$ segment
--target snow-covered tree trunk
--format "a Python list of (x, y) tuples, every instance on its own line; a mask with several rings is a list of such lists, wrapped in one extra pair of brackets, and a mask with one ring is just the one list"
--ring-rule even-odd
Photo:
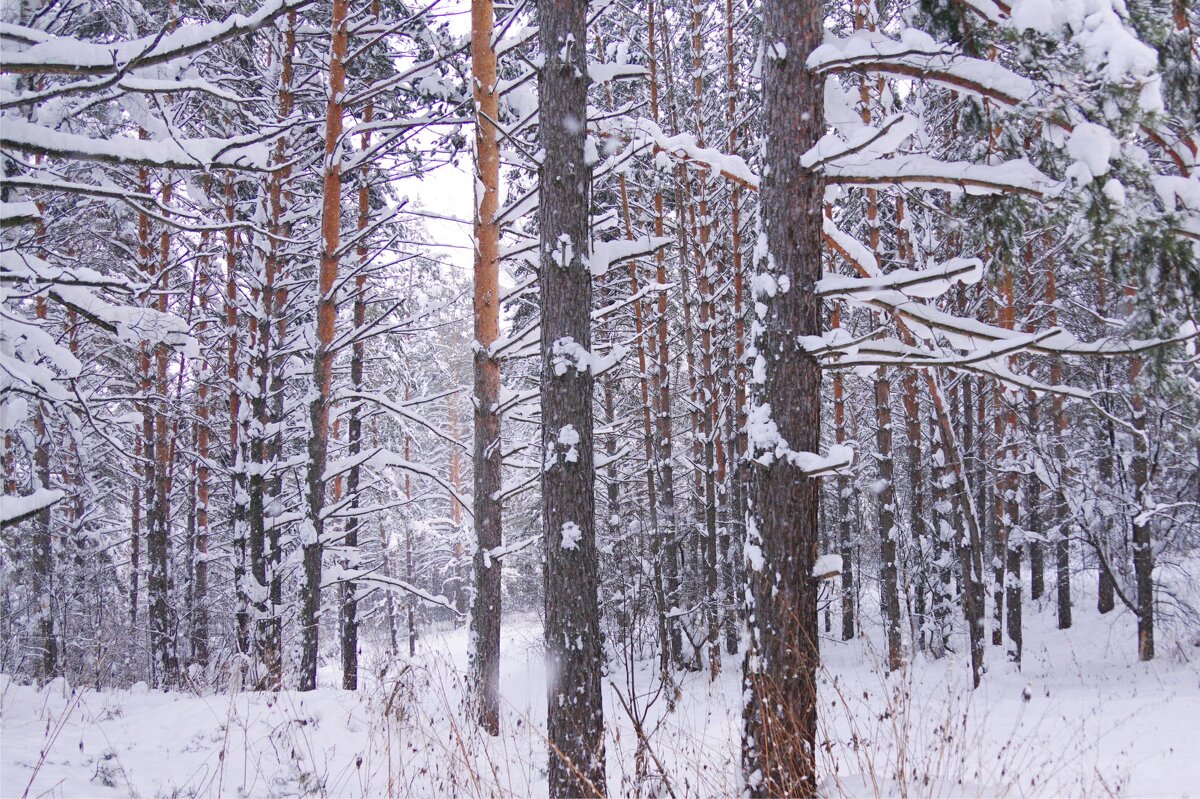
[[(38, 646), (40, 650), (36, 674), (40, 683), (48, 682), (60, 674), (59, 646), (55, 625), (55, 597), (56, 593), (54, 532), (52, 505), (47, 504), (36, 514), (32, 558), (32, 571)], [(47, 423), (48, 407), (43, 403), (34, 419), (34, 467), (36, 480), (35, 489), (52, 490), (51, 467), (50, 427)], [(39, 320), (46, 320), (46, 298), (37, 297), (35, 314)]]
[[(270, 228), (275, 237), (267, 244), (269, 251), (268, 285), (263, 287), (264, 299), (270, 293), (270, 313), (266, 314), (267, 329), (263, 331), (264, 345), (274, 358), (263, 372), (264, 386), (263, 401), (271, 400), (262, 417), (276, 429), (265, 446), (266, 462), (273, 467), (264, 487), (270, 509), (284, 508), (282, 462), (284, 451), (285, 406), (285, 369), (281, 359), (288, 337), (288, 284), (291, 258), (284, 241), (291, 237), (293, 225), (289, 218), (292, 208), (289, 184), (292, 176), (288, 136), (281, 136), (276, 143), (273, 156), (276, 169), (270, 174), (268, 195)], [(266, 529), (264, 545), (264, 565), (265, 617), (259, 622), (260, 636), (258, 647), (270, 688), (277, 690), (283, 687), (282, 594), (282, 545), (281, 524), (275, 521)], [(294, 68), (297, 20), (293, 10), (287, 15), (283, 32), (277, 98), (278, 117), (281, 121), (290, 118), (295, 105)]]
[(752, 462), (752, 483), (747, 524), (747, 554), (752, 603), (747, 612), (752, 634), (744, 671), (745, 699), (741, 762), (746, 786), (753, 796), (806, 796), (815, 793), (816, 670), (819, 663), (815, 567), (818, 541), (819, 480), (806, 475), (793, 456), (817, 452), (820, 442), (821, 370), (815, 358), (800, 347), (799, 336), (820, 336), (823, 318), (815, 283), (821, 276), (824, 175), (801, 166), (801, 158), (824, 134), (823, 79), (806, 67), (805, 60), (823, 37), (822, 5), (811, 0), (767, 0), (763, 6), (762, 71), (764, 149), (755, 301), (760, 305), (755, 325), (755, 383), (750, 405), (748, 455)]
[[(936, 563), (931, 567), (926, 556), (933, 553), (934, 536), (926, 525), (922, 463), (920, 405), (917, 392), (916, 375), (910, 370), (903, 375), (901, 400), (904, 413), (909, 492), (908, 503), (908, 523), (912, 556), (910, 568), (916, 572), (910, 581), (913, 587), (913, 614), (916, 618), (917, 634), (913, 643), (914, 649), (923, 649), (926, 644), (940, 657), (940, 644), (934, 641), (938, 636), (929, 623), (930, 611), (936, 604)], [(926, 587), (931, 589), (930, 596), (926, 596)]]
[(307, 497), (307, 515), (302, 532), (303, 571), (300, 602), (301, 655), (299, 687), (302, 691), (315, 689), (318, 658), (325, 500), (326, 486), (325, 475), (329, 442), (329, 424), (332, 396), (333, 343), (335, 332), (338, 299), (336, 289), (338, 275), (341, 214), (341, 143), (344, 111), (342, 103), (346, 80), (345, 65), (348, 43), (347, 20), (348, 0), (333, 0), (331, 22), (328, 97), (326, 112), (321, 221), (322, 245), (317, 283), (316, 344), (313, 354), (313, 394), (309, 404), (310, 426), (306, 483)]
[(500, 286), (500, 230), (495, 218), (499, 205), (500, 159), (498, 135), (499, 97), (497, 58), (493, 43), (494, 9), (492, 0), (473, 0), (471, 42), (472, 88), (476, 108), (475, 131), (476, 198), (474, 272), (474, 409), (473, 512), (476, 542), (473, 570), (475, 586), (471, 619), (471, 653), (477, 717), (482, 728), (491, 735), (499, 735), (499, 667), (501, 619), (501, 560), (488, 554), (502, 544), (502, 458), (501, 415), (499, 409), (501, 381), (500, 360), (491, 350), (499, 335)]
[(992, 645), (1000, 648), (1004, 644), (1006, 549), (1006, 532), (1007, 504), (1005, 494), (1005, 479), (1000, 470), (1004, 468), (1005, 414), (1004, 386), (997, 381), (992, 381), (991, 391), (992, 431), (992, 446), (988, 452), (991, 458), (985, 462), (992, 464), (994, 468), (990, 470), (993, 475), (990, 495), (992, 510), (988, 517), (992, 558)]
[(602, 667), (595, 526), (593, 412), (592, 408), (591, 295), (589, 212), (591, 169), (584, 152), (587, 125), (586, 0), (538, 4), (537, 17), (543, 62), (539, 72), (539, 134), (543, 158), (539, 175), (541, 341), (542, 481), (542, 513), (545, 548), (545, 638), (547, 670), (549, 794), (553, 797), (606, 795), (604, 729), (601, 683)]
[[(366, 325), (368, 252), (367, 239), (371, 213), (370, 170), (365, 164), (358, 167), (357, 210), (357, 234), (360, 238), (356, 251), (354, 284), (355, 288), (352, 317), (354, 331), (362, 331)], [(358, 584), (348, 580), (339, 585), (339, 627), (343, 690), (357, 690), (359, 679), (359, 645)], [(351, 515), (346, 519), (343, 544), (348, 555), (347, 566), (352, 570), (360, 568), (359, 537), (361, 522), (357, 511), (361, 503), (362, 466), (356, 461), (347, 475), (347, 494), (350, 504)], [(363, 402), (354, 402), (349, 409), (347, 456), (357, 460), (363, 449)], [(366, 357), (366, 340), (357, 334), (351, 346), (350, 381), (352, 392), (364, 391), (364, 372)], [(362, 115), (362, 124), (368, 128), (360, 135), (359, 149), (363, 153), (369, 152), (371, 145), (370, 125), (374, 122), (374, 100), (368, 100)], [(372, 4), (372, 19), (378, 22), (379, 8), (377, 2)]]
[[(267, 538), (268, 474), (270, 467), (267, 450), (267, 432), (271, 422), (268, 399), (273, 361), (272, 340), (276, 274), (278, 260), (273, 247), (268, 243), (265, 256), (260, 252), (254, 252), (255, 276), (261, 280), (261, 287), (252, 292), (254, 303), (248, 320), (249, 368), (251, 379), (247, 381), (251, 418), (247, 427), (246, 446), (250, 468), (246, 483), (248, 496), (246, 525), (251, 583), (251, 606), (253, 614), (254, 686), (257, 690), (278, 689), (279, 685), (272, 685), (272, 675), (280, 673), (270, 665), (273, 660), (270, 616)], [(259, 190), (260, 195), (265, 194), (269, 214), (277, 189), (277, 172)]]
[[(152, 521), (154, 501), (153, 416), (148, 400), (151, 387), (151, 367), (149, 345), (144, 341), (139, 344), (138, 361), (139, 388), (141, 399), (138, 410), (142, 417), (136, 437), (135, 451), (141, 466), (141, 481), (136, 479), (132, 515), (132, 537), (130, 543), (131, 564), (130, 569), (130, 624), (136, 624), (140, 602), (141, 572), (141, 556), (143, 532), (148, 534)], [(139, 274), (147, 283), (152, 283), (154, 268), (149, 214), (139, 209), (137, 220), (137, 266)], [(138, 184), (140, 193), (148, 196), (150, 192), (150, 171), (145, 167), (138, 169)], [(146, 139), (149, 135), (143, 130), (139, 130), (139, 139)], [(141, 296), (139, 303), (147, 303), (148, 299)]]
[[(838, 474), (835, 482), (839, 551), (842, 557), (841, 592), (841, 635), (843, 640), (848, 641), (854, 639), (856, 626), (855, 550), (851, 529), (850, 497), (852, 491), (850, 478), (844, 474)], [(836, 371), (832, 377), (835, 444), (846, 445), (846, 416), (845, 381), (842, 371)], [(840, 329), (841, 313), (840, 305), (834, 303), (831, 315), (831, 328)]]
[[(958, 548), (956, 540), (960, 535), (957, 531), (961, 525), (951, 514), (952, 505), (948, 500), (948, 477), (944, 447), (935, 417), (929, 415), (929, 439), (931, 490), (931, 507), (927, 520), (922, 519), (921, 524), (927, 527), (926, 555), (932, 554), (932, 564), (927, 558), (925, 562), (929, 570), (927, 576), (931, 589), (930, 601), (932, 614), (929, 636), (929, 648), (934, 657), (944, 657), (949, 645), (951, 606), (953, 595), (951, 564)], [(959, 408), (957, 387), (951, 387), (951, 410), (957, 414)]]
[[(687, 187), (697, 186), (689, 208), (694, 215), (692, 234), (699, 319), (699, 342), (700, 358), (696, 397), (699, 428), (692, 433), (700, 437), (702, 459), (699, 464), (702, 478), (702, 493), (699, 497), (702, 509), (702, 540), (699, 553), (703, 566), (704, 588), (704, 639), (708, 648), (711, 676), (715, 679), (720, 669), (720, 648), (719, 627), (720, 603), (718, 572), (718, 512), (716, 447), (718, 432), (719, 402), (714, 363), (714, 333), (716, 328), (713, 277), (712, 224), (709, 199), (710, 187), (706, 171), (696, 176), (696, 183), (688, 179)], [(702, 4), (693, 4), (689, 25), (691, 52), (692, 111), (698, 147), (706, 147), (705, 100), (705, 67), (703, 37), (704, 16)]]
[[(1063, 395), (1056, 393), (1051, 399), (1054, 441), (1052, 451), (1058, 475), (1053, 502), (1057, 625), (1058, 629), (1069, 629), (1072, 625), (1071, 569), (1070, 550), (1070, 510), (1067, 504), (1066, 485), (1071, 473), (1067, 458), (1065, 434), (1067, 426)], [(1048, 265), (1045, 299), (1047, 310), (1047, 324), (1052, 327), (1058, 325), (1058, 301), (1056, 264), (1052, 259)], [(1059, 385), (1062, 381), (1062, 356), (1056, 355), (1051, 358), (1049, 379), (1050, 385)]]
[(1131, 538), (1135, 584), (1138, 654), (1140, 661), (1150, 661), (1155, 655), (1154, 614), (1154, 585), (1153, 578), (1154, 556), (1149, 511), (1150, 463), (1150, 447), (1145, 398), (1138, 384), (1143, 367), (1141, 358), (1134, 355), (1129, 367), (1129, 375), (1133, 393), (1130, 402), (1133, 451), (1130, 466), (1133, 496), (1133, 514)]
[[(417, 607), (416, 596), (410, 596), (406, 602), (407, 640), (409, 657), (415, 656), (418, 634), (416, 622)], [(405, 577), (411, 585), (417, 585), (416, 579), (413, 539), (413, 524), (410, 519), (405, 525)], [(403, 434), (405, 460), (411, 462), (412, 452), (412, 437), (406, 430)], [(404, 496), (406, 502), (411, 502), (413, 497), (411, 475), (406, 472), (404, 476)], [(411, 383), (406, 380), (404, 393), (406, 402), (411, 400)], [(411, 294), (412, 271), (410, 266), (410, 292)]]
[[(196, 524), (190, 592), (190, 612), (192, 623), (190, 633), (191, 661), (205, 669), (209, 665), (210, 655), (208, 561), (210, 535), (209, 506), (211, 497), (210, 482), (210, 401), (209, 397), (211, 376), (210, 365), (205, 351), (202, 355), (197, 377), (196, 438), (197, 459), (196, 468)], [(211, 263), (208, 255), (209, 233), (201, 234), (197, 282), (199, 313), (196, 335), (202, 347), (206, 347), (208, 335), (210, 276)]]
[[(146, 456), (153, 458), (153, 484), (147, 487), (153, 492), (146, 546), (148, 572), (147, 577), (148, 614), (153, 672), (156, 685), (171, 686), (177, 678), (178, 664), (170, 592), (171, 507), (170, 484), (172, 438), (167, 429), (168, 360), (169, 350), (164, 342), (154, 345), (154, 383), (155, 403), (151, 405), (153, 418), (153, 444)], [(161, 314), (167, 314), (171, 269), (169, 228), (164, 225), (161, 235), (158, 257), (156, 310)], [(162, 205), (170, 207), (172, 186), (168, 174), (161, 191)]]
[[(658, 634), (660, 673), (664, 682), (668, 680), (671, 652), (667, 601), (664, 589), (664, 570), (662, 560), (665, 551), (659, 507), (659, 489), (655, 465), (656, 456), (654, 406), (657, 396), (651, 394), (651, 377), (648, 368), (647, 349), (653, 356), (656, 351), (657, 341), (654, 325), (645, 322), (649, 304), (638, 299), (634, 304), (634, 327), (641, 409), (641, 423), (646, 471), (646, 505), (650, 528), (649, 546), (652, 566), (652, 592), (655, 600), (656, 630)], [(627, 240), (635, 239), (626, 177), (622, 173), (618, 178), (623, 220)], [(641, 290), (638, 261), (632, 258), (628, 263), (631, 297), (638, 297)], [(655, 257), (662, 257), (659, 249)], [(666, 290), (660, 288), (660, 294)]]
[[(1030, 600), (1039, 600), (1045, 592), (1045, 552), (1042, 542), (1045, 532), (1044, 517), (1042, 511), (1042, 479), (1036, 464), (1040, 456), (1041, 426), (1041, 406), (1035, 391), (1027, 390), (1025, 394), (1027, 428), (1025, 433), (1024, 462), (1026, 474), (1027, 493), (1022, 503), (1027, 510), (1027, 520), (1022, 527), (1031, 534), (1026, 536), (1030, 570)], [(1034, 310), (1036, 301), (1035, 282), (1038, 276), (1034, 268), (1035, 242), (1029, 241), (1022, 250), (1025, 297), (1023, 331), (1027, 333), (1035, 332)]]
[[(1022, 582), (1021, 577), (1024, 536), (1021, 528), (1020, 475), (1021, 454), (1018, 440), (1017, 413), (1018, 392), (997, 385), (998, 399), (1003, 409), (1003, 429), (999, 441), (999, 473), (997, 477), (997, 507), (1004, 552), (1003, 576), (1005, 621), (1007, 637), (1006, 655), (1009, 661), (1017, 664), (1021, 663), (1023, 647), (1022, 624)], [(1006, 330), (1015, 330), (1016, 302), (1013, 275), (1011, 269), (1002, 277), (1000, 291), (1003, 304), (1001, 311), (1001, 326)], [(1008, 364), (1014, 365), (1011, 357)]]
[[(661, 556), (661, 576), (664, 612), (668, 612), (677, 606), (680, 598), (680, 568), (676, 538), (677, 509), (674, 482), (674, 448), (671, 403), (670, 346), (667, 291), (659, 290), (655, 307), (652, 381), (655, 427), (656, 461), (653, 465), (661, 498), (660, 531), (657, 537), (657, 546)], [(657, 19), (656, 14), (661, 11), (653, 1), (647, 3), (647, 51), (649, 66), (649, 87), (651, 118), (657, 125), (660, 121), (659, 66)], [(656, 175), (654, 186), (654, 236), (660, 239), (666, 235), (665, 222), (663, 177)], [(667, 628), (670, 660), (678, 665), (682, 656), (682, 638), (678, 618), (668, 617), (661, 621)], [(655, 251), (656, 283), (664, 288), (668, 281), (665, 251), (661, 248)]]
[(227, 460), (230, 474), (231, 516), (230, 522), (233, 547), (233, 576), (235, 599), (235, 642), (238, 653), (246, 658), (251, 655), (249, 593), (247, 587), (247, 495), (243, 452), (241, 410), (242, 393), (239, 354), (241, 340), (238, 319), (239, 242), (234, 224), (236, 211), (234, 176), (228, 172), (224, 179), (225, 255), (225, 288), (223, 308), (227, 343), (226, 376), (227, 383), (229, 428)]
[[(935, 463), (944, 460), (948, 467), (952, 510), (960, 529), (956, 536), (961, 582), (963, 589), (963, 607), (968, 629), (970, 660), (974, 687), (979, 687), (984, 669), (984, 656), (986, 648), (984, 615), (985, 594), (982, 538), (983, 534), (978, 509), (974, 502), (966, 468), (950, 417), (936, 376), (926, 371), (924, 375), (927, 392), (933, 405), (939, 435), (931, 445), (931, 452)], [(964, 396), (964, 406), (969, 404)]]
[[(1109, 531), (1108, 527), (1112, 522), (1113, 508), (1103, 496), (1097, 515), (1098, 528), (1091, 532), (1097, 563), (1097, 610), (1103, 615), (1115, 609), (1116, 596), (1113, 576), (1106, 561), (1107, 557)], [(1116, 439), (1113, 422), (1108, 415), (1100, 422), (1108, 444), (1103, 444), (1098, 464), (1099, 480), (1099, 493), (1110, 492), (1114, 486), (1115, 472), (1114, 458), (1116, 451)], [(1110, 310), (1107, 299), (1108, 280), (1101, 268), (1096, 269), (1096, 310), (1100, 316), (1106, 318)], [(1106, 360), (1101, 366), (1101, 389), (1107, 392), (1112, 387), (1111, 364)], [(1108, 404), (1106, 396), (1101, 403), (1102, 408)]]
[(887, 667), (889, 671), (898, 671), (904, 663), (898, 570), (899, 562), (899, 531), (896, 518), (896, 496), (894, 484), (894, 469), (890, 381), (884, 370), (880, 369), (874, 381), (878, 483), (874, 487), (879, 503), (878, 516), (880, 543), (880, 576), (881, 604), (887, 650)]
[[(747, 477), (745, 424), (746, 420), (745, 315), (744, 265), (742, 231), (743, 187), (736, 183), (731, 189), (729, 202), (730, 260), (732, 291), (731, 299), (733, 354), (732, 370), (733, 392), (733, 407), (730, 412), (734, 434), (729, 456), (733, 464), (730, 470), (730, 545), (725, 554), (728, 564), (726, 596), (726, 652), (734, 655), (740, 646), (741, 618), (741, 597), (744, 581), (741, 552), (744, 547)], [(726, 0), (724, 9), (725, 39), (727, 153), (738, 155), (740, 145), (739, 102), (739, 85), (735, 40), (735, 12), (733, 0)]]

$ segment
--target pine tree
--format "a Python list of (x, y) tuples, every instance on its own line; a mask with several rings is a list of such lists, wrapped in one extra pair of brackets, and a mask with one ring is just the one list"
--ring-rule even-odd
[(606, 795), (604, 729), (601, 683), (602, 663), (598, 598), (593, 438), (590, 240), (588, 222), (591, 169), (585, 157), (588, 76), (585, 0), (539, 4), (537, 16), (543, 63), (538, 72), (540, 145), (544, 154), (539, 175), (539, 281), (541, 300), (541, 378), (542, 448), (545, 464), (542, 480), (542, 517), (545, 540), (545, 640), (547, 659), (549, 789), (551, 796), (601, 796)]
[(818, 539), (819, 480), (802, 464), (817, 451), (820, 441), (821, 375), (817, 361), (799, 345), (798, 337), (820, 335), (823, 320), (815, 283), (820, 278), (824, 185), (822, 174), (804, 167), (799, 159), (823, 134), (822, 80), (803, 61), (820, 41), (823, 29), (822, 6), (805, 0), (773, 0), (764, 4), (762, 49), (764, 172), (759, 211), (760, 248), (754, 300), (766, 309), (757, 313), (754, 347), (755, 375), (748, 419), (752, 485), (748, 514), (747, 549), (749, 561), (751, 643), (745, 666), (746, 699), (742, 745), (742, 770), (751, 795), (812, 795), (816, 786), (816, 670), (819, 663), (815, 567)]

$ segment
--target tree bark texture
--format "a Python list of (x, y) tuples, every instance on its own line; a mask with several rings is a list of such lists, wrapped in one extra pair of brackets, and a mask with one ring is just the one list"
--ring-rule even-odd
[(591, 293), (589, 215), (591, 171), (585, 158), (588, 76), (586, 62), (586, 0), (562, 0), (538, 4), (537, 15), (544, 63), (539, 71), (540, 142), (544, 155), (539, 177), (541, 328), (541, 387), (543, 470), (542, 510), (545, 547), (545, 641), (547, 669), (549, 796), (606, 796), (603, 705), (601, 686), (602, 656), (598, 599), (598, 555), (595, 541), (594, 454), (592, 394), (594, 379), (589, 367)]
[(498, 134), (493, 122), (498, 119), (497, 66), (493, 44), (494, 10), (492, 0), (473, 0), (471, 48), (474, 98), (476, 106), (475, 142), (476, 196), (474, 283), (474, 478), (473, 507), (477, 549), (474, 558), (474, 603), (471, 615), (472, 669), (476, 692), (476, 712), (481, 727), (491, 735), (499, 735), (499, 667), (501, 608), (501, 562), (487, 554), (502, 543), (502, 510), (499, 494), (502, 487), (502, 455), (501, 418), (497, 409), (500, 393), (500, 362), (490, 351), (499, 334), (499, 227), (495, 220), (499, 199), (499, 157)]
[(343, 128), (342, 95), (345, 89), (345, 59), (348, 42), (346, 23), (348, 9), (346, 0), (334, 0), (331, 23), (330, 78), (326, 122), (321, 227), (323, 241), (318, 275), (317, 344), (313, 356), (313, 377), (314, 395), (309, 407), (311, 436), (308, 447), (307, 484), (308, 517), (302, 534), (303, 576), (300, 597), (301, 656), (299, 686), (302, 691), (315, 689), (318, 658), (320, 605), (321, 601), (323, 515), (326, 488), (324, 476), (328, 447), (333, 352), (331, 347), (335, 334), (337, 303), (335, 288), (338, 274), (341, 213), (341, 178), (338, 146)]
[[(823, 6), (811, 0), (767, 0), (763, 7), (763, 67), (764, 174), (760, 202), (760, 235), (765, 236), (766, 256), (757, 267), (787, 285), (773, 295), (754, 298), (765, 305), (753, 354), (763, 362), (763, 381), (753, 386), (750, 420), (766, 415), (776, 425), (779, 437), (791, 451), (817, 452), (820, 438), (821, 373), (816, 360), (798, 346), (798, 336), (821, 334), (822, 312), (813, 284), (821, 275), (823, 176), (802, 167), (799, 159), (824, 133), (823, 80), (805, 68), (805, 58), (823, 39)], [(751, 603), (746, 612), (752, 636), (744, 670), (745, 698), (741, 761), (747, 791), (758, 796), (809, 796), (815, 793), (816, 669), (819, 663), (816, 580), (813, 575), (818, 543), (819, 480), (808, 476), (786, 457), (769, 458), (757, 451), (762, 442), (749, 441), (752, 479), (747, 534)]]

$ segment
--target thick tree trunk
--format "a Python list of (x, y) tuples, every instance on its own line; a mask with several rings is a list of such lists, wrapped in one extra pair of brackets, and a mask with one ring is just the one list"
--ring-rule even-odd
[(774, 421), (779, 440), (749, 440), (752, 480), (746, 550), (751, 564), (751, 640), (744, 671), (745, 697), (741, 764), (748, 791), (753, 795), (809, 796), (815, 793), (816, 671), (819, 661), (817, 618), (817, 583), (813, 575), (818, 543), (819, 480), (806, 475), (787, 457), (761, 457), (781, 446), (793, 452), (817, 452), (820, 441), (821, 374), (817, 361), (797, 344), (800, 336), (821, 334), (823, 317), (814, 285), (821, 275), (823, 176), (803, 168), (799, 159), (824, 134), (823, 79), (806, 69), (805, 58), (823, 39), (823, 6), (811, 0), (766, 0), (763, 10), (763, 65), (764, 175), (760, 200), (760, 232), (766, 253), (758, 268), (780, 289), (754, 298), (765, 305), (754, 347), (764, 380), (755, 386), (749, 415), (752, 424)]
[(502, 509), (499, 495), (502, 485), (502, 455), (501, 418), (497, 409), (500, 393), (500, 362), (490, 351), (499, 334), (499, 262), (500, 232), (495, 217), (499, 201), (499, 157), (498, 134), (494, 122), (498, 119), (497, 66), (493, 43), (494, 12), (492, 0), (473, 0), (471, 49), (474, 99), (476, 106), (475, 144), (476, 196), (474, 283), (474, 476), (473, 506), (477, 548), (474, 558), (474, 603), (471, 616), (472, 666), (477, 716), (481, 727), (491, 735), (499, 735), (499, 662), (501, 619), (501, 561), (491, 558), (488, 552), (502, 544)]
[(347, 50), (347, 0), (334, 0), (332, 8), (329, 82), (326, 124), (321, 226), (323, 240), (319, 267), (316, 329), (317, 341), (313, 356), (313, 398), (309, 405), (311, 434), (308, 446), (307, 483), (307, 514), (302, 533), (303, 574), (300, 595), (300, 624), (301, 640), (299, 690), (315, 690), (318, 659), (322, 568), (322, 537), (324, 530), (325, 481), (324, 476), (328, 452), (333, 352), (331, 347), (335, 334), (337, 299), (335, 288), (338, 274), (341, 209), (341, 170), (339, 145), (343, 124), (342, 94), (345, 89), (345, 58)]
[(543, 472), (542, 510), (545, 548), (545, 638), (547, 673), (549, 794), (553, 797), (606, 796), (603, 706), (601, 684), (603, 663), (598, 600), (598, 556), (595, 539), (594, 456), (592, 395), (593, 375), (587, 367), (591, 344), (591, 295), (589, 213), (591, 171), (585, 156), (587, 115), (586, 0), (538, 4), (537, 15), (544, 63), (539, 71), (540, 140), (544, 157), (539, 176), (541, 327), (541, 389)]

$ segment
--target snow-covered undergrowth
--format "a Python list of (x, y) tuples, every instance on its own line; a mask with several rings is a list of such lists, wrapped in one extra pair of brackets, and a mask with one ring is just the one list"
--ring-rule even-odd
[[(366, 658), (372, 675), (357, 694), (326, 687), (311, 693), (166, 694), (139, 689), (96, 692), (55, 683), (40, 691), (0, 677), (2, 728), (0, 796), (536, 796), (545, 794), (544, 679), (538, 621), (526, 616), (506, 619), (502, 668), (503, 734), (494, 740), (478, 735), (462, 705), (467, 639), (464, 630), (426, 633), (415, 659), (384, 664), (378, 655)], [(902, 673), (882, 675), (877, 641), (823, 642), (819, 764), (828, 796), (1179, 796), (1200, 791), (1200, 752), (1195, 745), (1200, 696), (1194, 651), (1178, 646), (1150, 665), (1135, 662), (1131, 618), (1101, 618), (1081, 601), (1075, 629), (1059, 633), (1049, 612), (1029, 614), (1024, 668), (1019, 674), (989, 649), (990, 671), (981, 690), (969, 692), (969, 675), (960, 655), (934, 662), (920, 657)], [(729, 657), (715, 683), (707, 672), (684, 675), (669, 713), (667, 691), (658, 692), (654, 665), (610, 669), (607, 697), (609, 791), (620, 795), (726, 796), (736, 793), (740, 692), (737, 659)], [(321, 684), (337, 685), (338, 674), (326, 670)]]

